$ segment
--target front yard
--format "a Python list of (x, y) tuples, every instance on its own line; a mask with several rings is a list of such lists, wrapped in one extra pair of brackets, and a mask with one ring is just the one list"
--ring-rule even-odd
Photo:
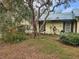
[(35, 39), (30, 38), (30, 37), (26, 40), (22, 42), (14, 44), (10, 44), (2, 43), (0, 45), (0, 59), (79, 59), (79, 47), (75, 47), (66, 45), (58, 41), (59, 39), (59, 37), (58, 36), (50, 35), (41, 35), (38, 39), (38, 37)]

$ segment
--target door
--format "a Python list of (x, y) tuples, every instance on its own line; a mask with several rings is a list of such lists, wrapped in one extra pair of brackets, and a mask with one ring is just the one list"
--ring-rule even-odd
[(65, 32), (71, 32), (71, 22), (65, 22)]

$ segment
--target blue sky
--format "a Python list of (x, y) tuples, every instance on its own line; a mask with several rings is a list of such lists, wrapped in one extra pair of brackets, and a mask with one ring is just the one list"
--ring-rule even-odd
[(70, 4), (70, 7), (69, 7), (65, 9), (64, 6), (65, 5), (62, 5), (56, 8), (55, 10), (56, 12), (60, 12), (65, 13), (66, 12), (70, 12), (74, 9), (78, 9), (79, 7), (79, 1), (75, 2), (71, 2)]

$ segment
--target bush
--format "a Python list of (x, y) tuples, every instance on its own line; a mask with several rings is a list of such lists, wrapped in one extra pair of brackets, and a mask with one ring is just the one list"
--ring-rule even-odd
[(3, 35), (3, 40), (4, 42), (13, 43), (17, 43), (22, 41), (26, 39), (26, 37), (25, 33), (17, 32), (15, 33), (5, 33), (4, 37)]
[(60, 38), (62, 42), (66, 43), (67, 44), (75, 45), (79, 45), (79, 34), (75, 33), (65, 33), (61, 34)]

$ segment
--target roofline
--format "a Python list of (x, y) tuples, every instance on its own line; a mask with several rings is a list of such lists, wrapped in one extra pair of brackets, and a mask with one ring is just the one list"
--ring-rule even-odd
[(79, 18), (79, 16), (74, 16), (77, 17)]
[[(63, 19), (61, 20), (45, 20), (48, 21), (74, 21), (76, 19)], [(41, 21), (45, 21), (43, 20), (38, 20)]]

